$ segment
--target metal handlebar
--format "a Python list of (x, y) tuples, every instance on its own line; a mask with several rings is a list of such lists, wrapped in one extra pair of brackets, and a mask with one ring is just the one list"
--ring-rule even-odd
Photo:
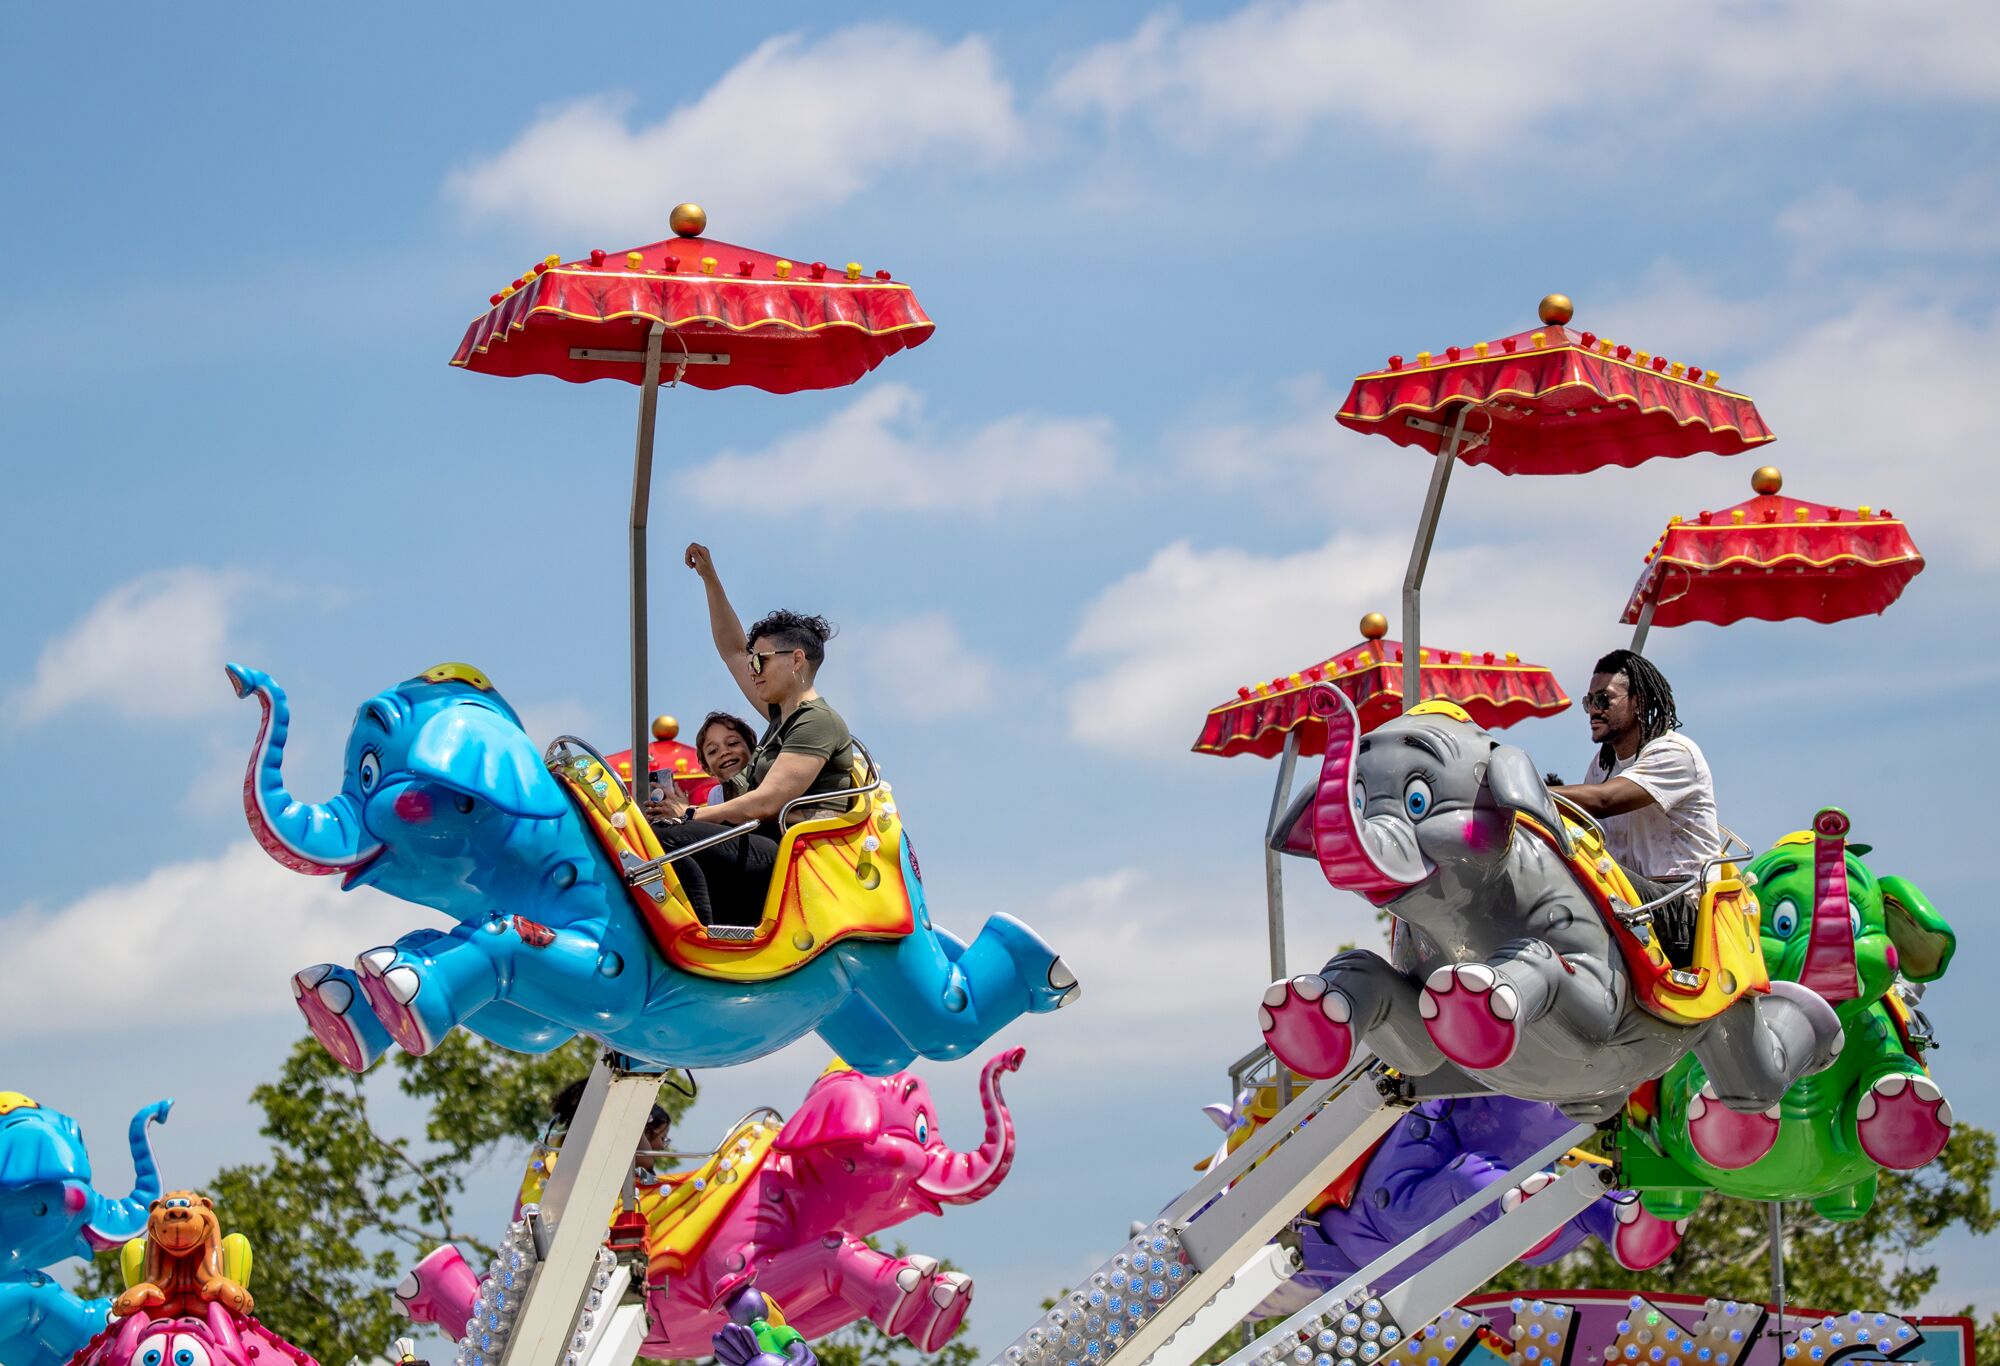
[(1698, 872), (1686, 881), (1657, 897), (1624, 913), (1630, 917), (1649, 916), (1652, 911), (1692, 891), (1698, 892), (1709, 883), (1711, 870), (1734, 860), (1735, 856), (1729, 850), (1732, 843), (1739, 847), (1744, 855), (1755, 854), (1749, 845), (1726, 826), (1717, 825), (1724, 837), (1723, 852), (1703, 861)]
[(1580, 823), (1586, 825), (1598, 838), (1601, 843), (1606, 839), (1605, 832), (1594, 816), (1573, 800), (1549, 788), (1549, 795), (1559, 808), (1578, 819)]

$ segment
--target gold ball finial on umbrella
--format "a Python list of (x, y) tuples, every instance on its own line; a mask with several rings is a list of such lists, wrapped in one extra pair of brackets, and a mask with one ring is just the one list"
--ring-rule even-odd
[(676, 718), (670, 715), (663, 714), (655, 718), (651, 725), (651, 732), (655, 740), (670, 741), (676, 738), (679, 732), (679, 724)]
[(1782, 474), (1778, 467), (1767, 465), (1759, 468), (1753, 473), (1751, 484), (1755, 493), (1762, 495), (1776, 495), (1782, 487)]
[(1370, 612), (1362, 617), (1359, 624), (1360, 633), (1367, 640), (1379, 640), (1385, 637), (1389, 626), (1387, 617), (1382, 612)]
[(708, 221), (706, 212), (699, 204), (688, 202), (677, 205), (670, 213), (670, 225), (674, 233), (683, 237), (695, 237), (704, 234)]
[(1569, 296), (1559, 293), (1552, 293), (1545, 296), (1540, 302), (1537, 315), (1544, 324), (1558, 326), (1567, 324), (1574, 317), (1574, 306)]

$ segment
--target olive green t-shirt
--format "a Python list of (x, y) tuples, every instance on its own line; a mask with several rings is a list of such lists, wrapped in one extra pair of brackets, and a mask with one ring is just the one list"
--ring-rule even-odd
[[(806, 790), (806, 794), (833, 793), (851, 788), (852, 737), (843, 719), (823, 698), (813, 698), (801, 704), (791, 715), (779, 721), (773, 708), (770, 723), (746, 770), (750, 790), (762, 785), (780, 754), (789, 753), (805, 755), (822, 760), (822, 766)], [(794, 810), (794, 820), (806, 815), (806, 807)]]

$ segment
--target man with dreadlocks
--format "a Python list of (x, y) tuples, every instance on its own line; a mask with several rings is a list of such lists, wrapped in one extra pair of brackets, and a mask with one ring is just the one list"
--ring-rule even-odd
[[(1597, 749), (1582, 784), (1556, 786), (1552, 790), (1599, 820), (1610, 851), (1649, 901), (1701, 874), (1704, 863), (1722, 851), (1712, 775), (1699, 746), (1680, 732), (1671, 686), (1654, 664), (1631, 650), (1619, 649), (1599, 659), (1582, 702)], [(1691, 893), (1655, 911), (1664, 949), (1680, 963), (1691, 951), (1698, 892)]]

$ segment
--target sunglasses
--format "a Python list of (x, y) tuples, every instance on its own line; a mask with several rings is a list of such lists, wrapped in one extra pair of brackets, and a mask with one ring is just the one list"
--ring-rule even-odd
[(1584, 694), (1580, 699), (1580, 705), (1587, 711), (1608, 711), (1618, 697), (1604, 689)]
[(795, 650), (777, 650), (764, 652), (746, 651), (749, 662), (749, 671), (753, 677), (761, 677), (769, 660), (779, 656), (795, 653)]

